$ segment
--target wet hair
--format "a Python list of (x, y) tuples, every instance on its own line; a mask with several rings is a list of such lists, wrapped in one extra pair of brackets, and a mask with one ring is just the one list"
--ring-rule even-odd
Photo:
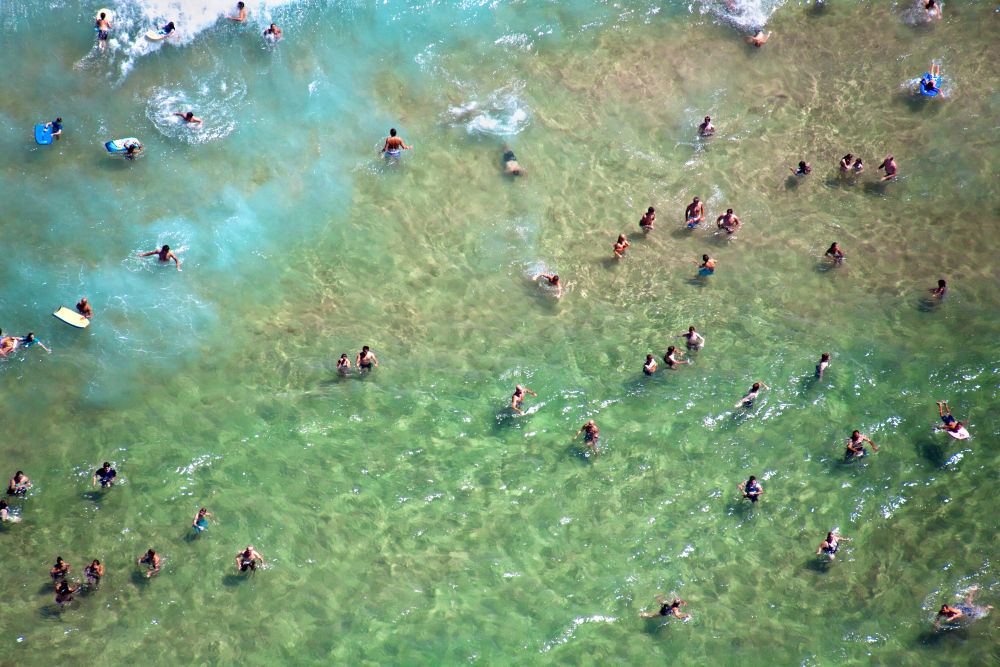
[(364, 345), (362, 349), (362, 352), (368, 352), (370, 349), (368, 345)]
[(703, 254), (703, 261), (706, 262), (710, 259), (708, 255), (707, 254)]
[(554, 284), (559, 281), (559, 275), (555, 273), (550, 280), (550, 283)]
[(733, 209), (729, 208), (728, 210), (727, 208), (727, 215), (728, 215), (733, 213)]
[(170, 246), (166, 244), (164, 244), (161, 249), (161, 252), (167, 252), (170, 250)]
[(5, 509), (7, 509), (9, 506), (6, 500), (0, 499), (0, 510)]
[(28, 341), (34, 340), (34, 334), (33, 332), (29, 332), (25, 337)]
[(189, 121), (193, 119), (194, 115), (193, 111), (189, 111), (185, 114), (184, 118)]
[(242, 0), (237, 3), (237, 8), (239, 9), (243, 9), (245, 6), (245, 4)]
[(19, 470), (15, 472), (14, 478), (15, 480), (19, 479), (19, 478), (24, 476), (23, 472)]
[(648, 215), (649, 214), (655, 213), (655, 208), (652, 206), (650, 206), (647, 211)]
[(862, 160), (860, 157), (856, 157), (858, 158), (855, 158), (854, 165), (857, 166), (862, 164)]
[(754, 382), (751, 388), (752, 391), (756, 391), (760, 389), (760, 385), (761, 386), (759, 382)]
[(621, 242), (626, 241), (625, 235), (624, 234), (620, 234), (618, 238), (618, 242), (620, 243)]
[(149, 555), (156, 555), (154, 550), (151, 548), (150, 547), (146, 553), (147, 557)]
[(91, 564), (92, 565), (97, 564), (95, 565), (99, 565), (101, 564), (99, 560), (100, 559), (94, 559)]
[(101, 12), (99, 16), (99, 18), (103, 20), (104, 19), (106, 18), (106, 14), (103, 12)]
[(695, 328), (694, 326), (690, 326), (689, 329), (689, 333), (693, 333), (695, 332)]
[(394, 137), (396, 134), (397, 133), (395, 128), (391, 128), (390, 131), (390, 136)]
[(828, 353), (822, 353), (821, 357), (821, 361), (829, 361), (830, 359), (830, 354)]
[(103, 463), (103, 467), (110, 468), (111, 466), (110, 462), (106, 461)]
[(668, 348), (665, 356), (668, 356), (675, 352), (676, 352), (676, 347), (671, 345)]
[(347, 355), (346, 353), (342, 353), (341, 356), (342, 360), (343, 359), (347, 357)]
[(651, 354), (647, 354), (647, 362), (652, 361), (653, 359), (653, 355)]
[(58, 123), (62, 123), (62, 119), (61, 117), (57, 117), (56, 122)]
[(62, 560), (61, 556), (57, 556), (56, 560), (56, 564), (64, 563), (63, 558)]
[(709, 116), (707, 116), (704, 118), (705, 122), (709, 122), (711, 121), (711, 117)]
[(852, 160), (853, 156), (854, 155), (849, 153), (844, 156), (843, 161), (848, 162), (848, 163)]
[(829, 531), (826, 539), (829, 540), (834, 538), (834, 533), (833, 531)]
[(858, 437), (860, 436), (860, 432), (858, 430), (854, 430), (851, 437), (853, 438)]
[(693, 202), (697, 202), (699, 201), (699, 197), (695, 196), (694, 198), (693, 196)]
[(756, 477), (752, 475), (749, 477), (748, 484), (748, 485), (751, 483), (756, 482)]
[(938, 287), (941, 288), (945, 287), (946, 285), (946, 281), (943, 279), (939, 279), (938, 282)]
[(175, 26), (173, 22), (172, 21), (167, 23), (163, 28), (169, 32), (175, 30)]
[(803, 160), (804, 161), (799, 161), (798, 166), (800, 169), (804, 169), (808, 166), (806, 162)]
[(199, 510), (199, 514), (202, 513), (207, 513), (207, 509), (206, 508), (202, 508)]
[(839, 250), (839, 247), (837, 246), (837, 242), (833, 242), (827, 252), (828, 253), (833, 252)]

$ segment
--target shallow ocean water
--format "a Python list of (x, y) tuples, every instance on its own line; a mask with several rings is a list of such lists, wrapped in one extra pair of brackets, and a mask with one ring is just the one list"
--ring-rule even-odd
[[(844, 2), (750, 6), (733, 22), (717, 6), (651, 3), (294, 3), (252, 7), (246, 28), (176, 4), (144, 2), (116, 6), (125, 34), (107, 57), (89, 56), (91, 7), (25, 3), (5, 12), (6, 95), (0, 106), (6, 261), (0, 266), (3, 331), (36, 334), (54, 354), (33, 348), (0, 363), (5, 389), (4, 463), (36, 482), (31, 497), (14, 502), (24, 521), (1, 526), (0, 639), (14, 662), (108, 661), (416, 664), (652, 662), (665, 657), (713, 665), (765, 656), (778, 664), (995, 662), (993, 616), (965, 631), (934, 634), (933, 610), (975, 584), (985, 605), (998, 600), (990, 487), (997, 478), (997, 270), (999, 66), (994, 56), (997, 14), (985, 2), (949, 2), (942, 21), (913, 26), (908, 4)], [(46, 572), (60, 554), (79, 575), (94, 556), (106, 565), (104, 583), (57, 611)], [(644, 378), (641, 363), (693, 323), (709, 340), (690, 365)], [(712, 219), (731, 206), (744, 223), (734, 239), (682, 228), (683, 207), (698, 194)], [(692, 619), (664, 624), (637, 618), (658, 593), (683, 597)], [(369, 378), (337, 378), (334, 360), (370, 344), (381, 365)], [(180, 40), (152, 48), (135, 37), (174, 10), (186, 17)], [(918, 100), (905, 86), (940, 59), (948, 99)], [(69, 329), (48, 314), (87, 295), (97, 313), (90, 329)], [(939, 399), (972, 427), (967, 442), (932, 433)], [(65, 137), (49, 148), (33, 145), (30, 126), (55, 113), (65, 118)], [(845, 438), (857, 427), (881, 448), (856, 464), (842, 463)], [(105, 154), (104, 140), (140, 136), (146, 153), (132, 164)], [(250, 542), (265, 556), (267, 568), (246, 579), (235, 576), (234, 556)], [(375, 153), (392, 125), (415, 147), (388, 166)], [(828, 567), (810, 555), (833, 527), (852, 539)], [(590, 417), (601, 426), (601, 455), (590, 457), (572, 435)], [(759, 51), (742, 43), (751, 16), (765, 17), (773, 39)], [(134, 256), (164, 243), (179, 251), (182, 272)], [(864, 158), (868, 173), (853, 181), (837, 178), (836, 161), (848, 151)], [(123, 483), (103, 493), (89, 486), (102, 460), (114, 461)], [(147, 582), (133, 563), (151, 545), (165, 558), (162, 572)], [(737, 501), (736, 486), (753, 473), (766, 490), (757, 505)], [(529, 279), (538, 271), (559, 272), (567, 288), (561, 300)], [(537, 392), (517, 418), (505, 407), (517, 382)], [(901, 165), (898, 182), (878, 184), (875, 167), (891, 152)], [(501, 176), (504, 140), (528, 172), (514, 180)], [(732, 409), (754, 380), (770, 385), (750, 411)], [(207, 122), (198, 130), (177, 125), (170, 114), (187, 104)], [(272, 19), (286, 31), (277, 49), (265, 49), (257, 34)], [(189, 521), (203, 505), (220, 523), (194, 538)], [(941, 276), (950, 282), (947, 300), (930, 307), (923, 297)], [(656, 229), (643, 239), (636, 222), (649, 204), (657, 207)], [(692, 280), (703, 252), (719, 259), (715, 276)], [(624, 231), (632, 244), (624, 262), (612, 259), (613, 240)], [(848, 256), (832, 268), (821, 257), (833, 240)], [(700, 141), (693, 130), (707, 113), (719, 131)], [(834, 358), (822, 382), (812, 376), (822, 351)], [(798, 180), (787, 170), (803, 158), (814, 172)]]

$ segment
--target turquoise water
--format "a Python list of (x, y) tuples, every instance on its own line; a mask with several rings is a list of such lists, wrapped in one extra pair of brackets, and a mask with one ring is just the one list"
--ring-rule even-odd
[[(252, 3), (248, 27), (216, 18), (233, 8), (146, 2), (114, 6), (122, 24), (105, 56), (91, 54), (90, 5), (5, 7), (2, 187), (6, 203), (0, 327), (19, 335), (33, 330), (54, 352), (31, 349), (0, 363), (6, 398), (3, 460), (35, 481), (32, 496), (15, 502), (23, 522), (1, 526), (0, 627), (7, 657), (18, 663), (154, 658), (156, 663), (429, 664), (732, 662), (764, 656), (779, 664), (994, 662), (997, 642), (992, 615), (965, 632), (932, 633), (933, 610), (977, 584), (984, 605), (998, 600), (990, 490), (1000, 465), (993, 450), (1000, 346), (996, 341), (999, 65), (995, 57), (997, 13), (983, 1), (947, 4), (941, 22), (914, 25), (909, 7), (879, 2), (748, 6), (734, 18), (715, 6), (647, 3)], [(95, 556), (108, 570), (101, 588), (56, 611), (47, 571), (58, 554), (80, 575)], [(690, 365), (644, 378), (641, 363), (693, 323), (709, 340)], [(698, 194), (713, 218), (731, 206), (744, 223), (735, 240), (681, 228), (683, 207)], [(691, 620), (666, 624), (637, 618), (657, 593), (684, 597)], [(381, 363), (371, 377), (338, 379), (333, 363), (369, 344)], [(947, 100), (916, 100), (909, 90), (933, 58), (941, 61)], [(81, 332), (48, 316), (83, 297), (94, 305), (94, 324)], [(943, 399), (974, 434), (962, 443), (932, 432)], [(857, 427), (881, 448), (859, 464), (842, 464), (844, 439)], [(30, 126), (56, 114), (65, 119), (65, 137), (49, 148), (34, 145)], [(133, 163), (107, 155), (102, 142), (126, 135), (142, 138), (146, 153)], [(414, 147), (394, 166), (375, 155), (390, 126)], [(851, 539), (827, 568), (811, 554), (834, 526)], [(234, 556), (252, 542), (268, 564), (249, 579), (235, 576)], [(601, 426), (601, 455), (592, 458), (572, 435), (590, 417)], [(141, 32), (177, 15), (181, 39), (149, 46)], [(837, 178), (836, 161), (848, 151), (863, 157), (869, 173), (853, 182)], [(102, 460), (114, 461), (123, 483), (102, 494), (89, 485)], [(164, 243), (179, 253), (182, 271), (134, 256)], [(133, 563), (150, 546), (164, 557), (163, 571), (147, 582)], [(766, 490), (757, 506), (736, 501), (736, 485), (753, 473)], [(539, 271), (559, 272), (567, 288), (561, 300), (529, 280)], [(516, 181), (501, 176), (504, 139), (528, 172)], [(775, 37), (758, 51), (739, 37), (764, 19)], [(879, 185), (874, 168), (890, 152), (900, 164), (900, 180)], [(771, 386), (751, 411), (732, 409), (754, 380)], [(522, 418), (505, 409), (517, 382), (533, 390)], [(203, 505), (220, 523), (194, 538), (189, 523)], [(922, 298), (940, 276), (949, 281), (949, 298), (930, 308)], [(171, 113), (189, 108), (206, 121), (200, 130), (177, 126)], [(649, 204), (658, 207), (656, 229), (643, 239), (636, 222)], [(715, 276), (691, 281), (703, 252), (719, 259)], [(848, 254), (844, 266), (827, 266), (821, 255), (833, 240)], [(267, 50), (258, 34), (273, 19), (286, 39)], [(624, 231), (632, 244), (624, 262), (612, 259), (613, 240)], [(719, 132), (700, 142), (693, 128), (709, 113)], [(811, 377), (822, 351), (834, 359), (822, 382)], [(786, 170), (801, 158), (815, 169), (801, 180)]]

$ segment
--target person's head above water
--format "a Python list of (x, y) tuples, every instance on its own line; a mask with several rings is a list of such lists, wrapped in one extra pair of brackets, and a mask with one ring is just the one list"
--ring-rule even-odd
[(939, 288), (943, 288), (946, 287), (946, 281), (943, 279), (939, 279), (938, 282), (938, 286)]
[(828, 353), (823, 353), (821, 356), (821, 361), (829, 361), (830, 359), (830, 354)]
[(707, 254), (703, 254), (703, 262), (705, 262), (709, 261), (710, 258), (709, 257)]
[(705, 124), (706, 123), (710, 123), (711, 119), (711, 117), (710, 116), (706, 116), (704, 119)]
[(732, 215), (733, 213), (733, 209), (729, 208), (726, 213), (728, 215)]
[(242, 0), (237, 3), (237, 8), (239, 9), (243, 9), (245, 6), (245, 4)]
[(390, 131), (390, 135), (391, 137), (395, 137), (397, 133), (396, 129), (395, 128), (391, 128)]
[(689, 333), (695, 333), (695, 331), (696, 331), (694, 326), (690, 326), (689, 329)]
[(698, 196), (694, 196), (693, 199), (692, 203), (699, 203), (700, 200)]
[(752, 391), (756, 391), (760, 389), (761, 385), (759, 382), (754, 382), (751, 388)]
[(555, 284), (559, 282), (559, 276), (558, 274), (554, 274), (549, 281), (551, 284)]
[(106, 14), (103, 12), (101, 12), (99, 16), (100, 19), (103, 20), (106, 18)]
[(651, 207), (648, 207), (647, 214), (651, 214), (655, 213), (655, 209), (653, 206), (649, 206)]
[(676, 352), (676, 347), (671, 345), (672, 346), (669, 346), (666, 352), (667, 357), (668, 356)]
[(362, 349), (362, 352), (366, 353), (369, 352), (370, 349), (368, 345), (364, 345)]
[(169, 252), (170, 250), (170, 246), (166, 244), (164, 244), (161, 249), (161, 252)]
[(805, 169), (807, 167), (807, 163), (803, 160), (798, 163), (798, 167), (801, 169)]
[(194, 114), (192, 111), (188, 111), (184, 116), (185, 120), (190, 121), (194, 118)]
[(756, 482), (756, 477), (752, 475), (749, 478), (748, 482), (748, 486), (751, 485)]
[(852, 434), (852, 439), (856, 439), (856, 438), (860, 437), (860, 433), (858, 430), (854, 430)]
[(843, 161), (844, 161), (849, 163), (853, 158), (853, 154), (848, 153), (843, 157)]

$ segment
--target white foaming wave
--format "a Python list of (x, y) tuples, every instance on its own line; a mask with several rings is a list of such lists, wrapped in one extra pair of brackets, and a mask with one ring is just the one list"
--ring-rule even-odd
[[(217, 72), (210, 77), (199, 82), (195, 91), (176, 90), (160, 87), (151, 88), (146, 95), (146, 115), (160, 133), (169, 138), (183, 141), (190, 144), (199, 144), (223, 138), (231, 133), (236, 125), (236, 110), (246, 93), (246, 83), (241, 79), (228, 80)], [(200, 125), (190, 125), (174, 113), (191, 111), (205, 122)]]
[(483, 101), (475, 99), (449, 108), (446, 113), (447, 120), (451, 126), (464, 126), (470, 134), (482, 133), (498, 136), (509, 136), (518, 134), (529, 125), (530, 118), (520, 94), (522, 85), (508, 85), (489, 93)]
[(712, 13), (724, 21), (744, 29), (763, 29), (773, 13), (785, 4), (786, 0), (701, 0), (700, 14)]

